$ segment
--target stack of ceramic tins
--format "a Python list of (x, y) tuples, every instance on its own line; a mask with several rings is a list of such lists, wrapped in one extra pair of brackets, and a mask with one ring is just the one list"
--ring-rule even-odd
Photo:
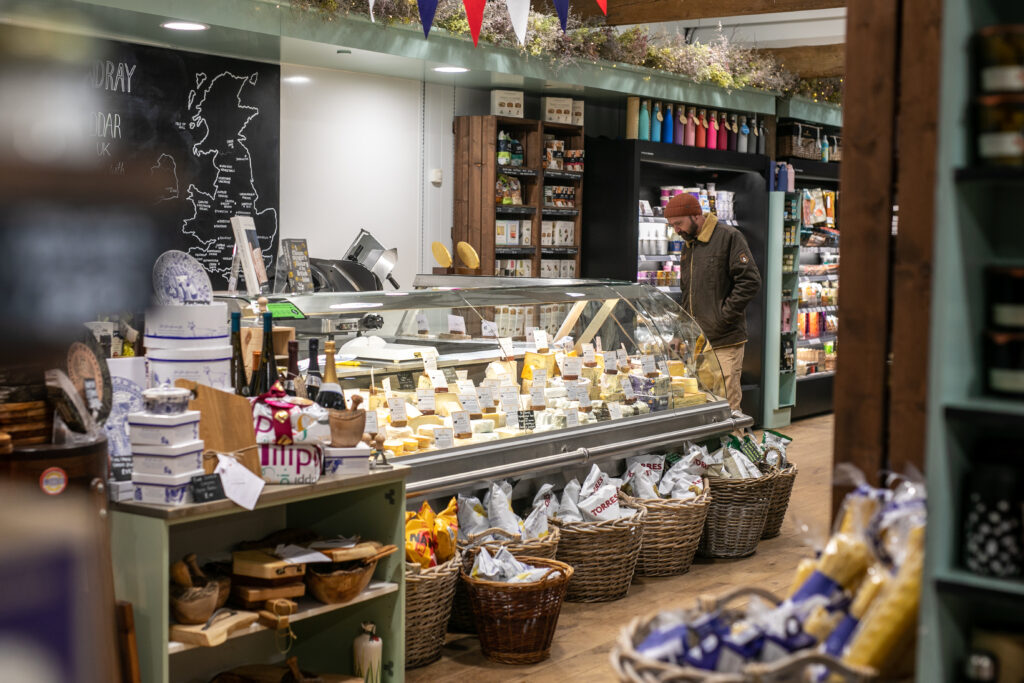
[(49, 443), (52, 437), (53, 423), (53, 412), (46, 400), (47, 392), (44, 371), (39, 367), (19, 368), (0, 368), (0, 433), (9, 434), (9, 446), (14, 447)]
[(165, 505), (184, 505), (192, 502), (191, 477), (204, 474), (203, 463), (204, 442), (199, 439), (199, 411), (185, 410), (187, 402), (178, 400), (177, 393), (182, 392), (187, 396), (188, 390), (164, 388), (147, 390), (144, 394), (147, 411), (129, 414), (128, 421), (132, 452), (132, 498), (137, 502)]

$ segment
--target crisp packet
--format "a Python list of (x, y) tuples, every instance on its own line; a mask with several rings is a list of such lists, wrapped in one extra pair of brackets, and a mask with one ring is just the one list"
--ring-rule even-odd
[(501, 481), (492, 483), (492, 486), (485, 493), (483, 500), (484, 509), (490, 509), (490, 502), (492, 494), (493, 485), (495, 484), (500, 487), (505, 496), (508, 500), (511, 500), (513, 487), (506, 479)]
[(470, 572), (471, 577), (484, 580), (495, 581), (501, 581), (504, 577), (504, 572), (502, 566), (490, 555), (485, 547), (481, 547), (478, 551), (475, 558), (473, 566)]
[(541, 539), (547, 536), (549, 532), (548, 525), (548, 518), (545, 508), (541, 507), (535, 507), (523, 523), (523, 529), (522, 536), (523, 540)]
[(559, 506), (559, 501), (557, 495), (553, 492), (554, 484), (547, 483), (542, 485), (533, 500), (533, 509), (542, 508), (548, 518), (556, 516)]
[(780, 433), (770, 430), (765, 430), (762, 435), (761, 449), (768, 464), (782, 469), (788, 466), (787, 451), (787, 446), (792, 442), (791, 438)]
[(654, 476), (653, 480), (656, 485), (660, 481), (666, 469), (666, 456), (662, 454), (644, 454), (627, 458), (626, 463), (627, 472), (632, 469), (634, 465), (639, 464), (651, 471)]
[(723, 457), (725, 473), (731, 478), (739, 479), (758, 478), (762, 476), (760, 470), (752, 463), (744, 452), (731, 446), (723, 447)]
[(588, 497), (580, 501), (579, 508), (585, 521), (592, 521), (613, 520), (621, 517), (617, 491), (614, 486), (606, 484)]
[(457, 505), (456, 499), (452, 497), (444, 511), (436, 515), (433, 527), (434, 533), (437, 544), (437, 559), (439, 563), (444, 563), (454, 556), (456, 549), (456, 541), (458, 532)]
[(662, 495), (672, 498), (687, 498), (684, 492), (692, 490), (693, 496), (699, 495), (703, 488), (703, 479), (701, 474), (692, 472), (692, 467), (687, 465), (684, 458), (672, 466), (663, 476), (658, 488)]
[(435, 538), (432, 529), (422, 518), (417, 515), (410, 519), (406, 524), (405, 532), (406, 540), (405, 544), (407, 561), (417, 563), (424, 569), (432, 567), (437, 565)]
[(586, 478), (581, 486), (581, 496), (586, 497), (597, 491), (603, 485), (608, 477), (595, 463), (591, 469)]
[(581, 486), (578, 480), (574, 478), (564, 488), (560, 504), (556, 515), (561, 522), (582, 522), (583, 518), (578, 506), (578, 502), (581, 490)]
[(490, 528), (499, 528), (515, 536), (521, 536), (523, 522), (512, 510), (510, 495), (511, 487), (508, 487), (508, 493), (502, 485), (506, 482), (492, 484), (489, 499), (487, 503), (487, 523)]
[(634, 462), (626, 472), (624, 479), (633, 496), (640, 498), (660, 498), (657, 485), (658, 479), (658, 474), (653, 470), (647, 467), (641, 462)]
[(485, 509), (478, 498), (464, 496), (459, 494), (457, 505), (458, 531), (460, 539), (467, 541), (473, 536), (488, 530), (488, 517)]

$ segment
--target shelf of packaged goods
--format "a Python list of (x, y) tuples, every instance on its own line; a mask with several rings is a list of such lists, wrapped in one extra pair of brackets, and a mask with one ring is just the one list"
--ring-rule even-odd
[(495, 206), (495, 213), (501, 215), (534, 215), (536, 211), (535, 207), (518, 205), (499, 205), (501, 204)]
[(828, 334), (817, 337), (797, 340), (797, 345), (803, 347), (824, 345), (825, 343), (837, 341), (838, 335), (836, 334)]
[(552, 246), (553, 247), (541, 247), (541, 256), (573, 256), (578, 252), (578, 247), (574, 246), (560, 246), (556, 247)]
[(952, 568), (937, 573), (935, 577), (936, 582), (940, 589), (944, 589), (951, 592), (976, 591), (1013, 596), (1017, 598), (1024, 598), (1024, 581), (985, 576), (972, 573), (961, 568)]
[(821, 306), (819, 305), (806, 307), (800, 304), (799, 308), (801, 313), (838, 313), (838, 305), (833, 305)]
[(566, 180), (578, 180), (582, 179), (584, 175), (582, 171), (574, 171), (560, 170), (544, 169), (543, 173), (545, 180), (549, 179)]
[[(323, 604), (311, 598), (298, 598), (298, 611), (288, 619), (292, 623), (338, 610), (399, 591), (398, 583), (374, 581), (364, 590), (349, 602), (334, 604)], [(264, 631), (271, 630), (257, 622), (248, 627), (232, 632), (228, 637), (229, 641), (236, 638)], [(175, 654), (195, 649), (210, 649), (202, 646), (174, 641), (169, 641), (168, 646), (168, 654)]]
[(531, 178), (539, 175), (537, 170), (525, 167), (509, 166), (504, 166), (498, 165), (497, 170), (498, 174), (510, 175), (514, 176)]
[(579, 211), (574, 208), (552, 207), (545, 207), (541, 210), (544, 216), (566, 217), (574, 217), (578, 215)]
[(800, 275), (800, 279), (803, 281), (813, 282), (832, 281), (838, 281), (839, 277), (838, 273), (829, 273), (831, 274), (811, 275)]
[(659, 262), (676, 262), (680, 261), (680, 255), (665, 254), (660, 255), (638, 255), (638, 261)]
[(1015, 184), (1024, 183), (1024, 168), (1017, 166), (979, 166), (955, 169), (955, 179), (958, 183), (981, 182), (990, 182)]
[(835, 371), (820, 371), (813, 373), (809, 374), (796, 377), (798, 381), (817, 379), (823, 379), (835, 376)]

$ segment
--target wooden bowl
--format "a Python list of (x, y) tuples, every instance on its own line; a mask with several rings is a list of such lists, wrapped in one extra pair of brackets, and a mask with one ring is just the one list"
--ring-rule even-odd
[(218, 581), (210, 581), (205, 586), (186, 589), (175, 587), (171, 588), (170, 603), (172, 615), (178, 623), (188, 625), (206, 623), (216, 608), (219, 595)]
[(334, 604), (347, 602), (353, 599), (368, 586), (378, 561), (364, 562), (358, 561), (324, 564), (311, 564), (307, 566), (306, 581), (309, 590), (316, 599), (326, 604)]

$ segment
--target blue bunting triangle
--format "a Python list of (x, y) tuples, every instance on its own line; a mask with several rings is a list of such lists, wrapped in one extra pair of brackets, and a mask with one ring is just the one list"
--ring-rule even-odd
[(569, 0), (553, 0), (560, 22), (563, 33), (566, 31), (569, 7)]
[(419, 14), (425, 38), (427, 37), (432, 26), (437, 8), (438, 0), (418, 0), (418, 6)]

